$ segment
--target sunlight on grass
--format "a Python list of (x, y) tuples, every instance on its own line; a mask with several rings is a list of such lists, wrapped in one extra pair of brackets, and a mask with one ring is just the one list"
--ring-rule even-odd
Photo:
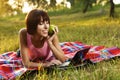
[[(59, 31), (58, 35), (60, 40), (60, 42), (73, 41), (79, 41), (89, 45), (95, 45), (93, 46), (100, 45), (107, 47), (114, 47), (112, 46), (120, 47), (120, 19), (119, 17), (114, 19), (112, 18), (108, 18), (107, 14), (101, 14), (97, 11), (92, 11), (85, 14), (83, 14), (79, 12), (71, 14), (65, 14), (56, 16), (52, 16), (50, 17), (51, 21), (51, 24), (54, 24), (58, 26), (59, 27)], [(107, 61), (99, 63), (95, 65), (90, 65), (86, 68), (76, 69), (71, 69), (63, 71), (56, 70), (51, 73), (47, 74), (46, 72), (39, 72), (39, 74), (32, 75), (31, 77), (35, 80), (101, 80), (113, 80), (120, 79), (120, 74), (118, 74), (120, 71), (119, 66), (120, 68), (120, 63), (119, 59), (115, 59), (107, 62)], [(1, 54), (8, 51), (16, 51), (19, 47), (18, 31), (22, 28), (25, 27), (24, 19), (25, 15), (21, 15), (19, 16), (15, 16), (7, 18), (1, 18), (0, 21), (0, 52)]]

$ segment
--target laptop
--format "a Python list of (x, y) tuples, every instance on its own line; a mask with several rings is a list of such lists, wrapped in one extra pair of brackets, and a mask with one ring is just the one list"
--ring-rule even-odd
[(88, 52), (90, 48), (86, 48), (84, 49), (83, 49), (77, 52), (76, 53), (72, 59), (70, 59), (59, 65), (57, 65), (57, 68), (63, 68), (71, 66), (81, 66), (85, 65), (81, 63), (83, 63), (83, 59), (86, 55)]

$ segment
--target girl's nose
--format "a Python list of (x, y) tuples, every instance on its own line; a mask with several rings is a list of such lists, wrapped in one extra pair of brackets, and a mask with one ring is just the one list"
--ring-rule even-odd
[(47, 29), (49, 28), (49, 25), (47, 21), (44, 21), (44, 28)]
[(48, 29), (48, 26), (45, 22), (44, 27), (46, 29)]

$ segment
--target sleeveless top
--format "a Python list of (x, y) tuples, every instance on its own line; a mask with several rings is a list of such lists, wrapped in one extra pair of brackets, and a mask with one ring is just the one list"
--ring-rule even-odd
[(31, 41), (31, 35), (27, 33), (27, 45), (29, 49), (28, 50), (29, 59), (32, 61), (42, 61), (40, 62), (50, 61), (56, 58), (53, 56), (52, 50), (51, 52), (49, 45), (48, 47), (48, 45), (47, 41), (45, 41), (42, 48), (38, 48), (34, 47), (34, 46)]

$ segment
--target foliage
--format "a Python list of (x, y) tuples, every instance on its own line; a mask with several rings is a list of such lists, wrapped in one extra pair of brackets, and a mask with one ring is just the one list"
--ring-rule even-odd
[(44, 9), (48, 8), (48, 4), (46, 0), (27, 0), (29, 3), (34, 5), (35, 7), (36, 5), (36, 8)]
[(73, 6), (75, 5), (75, 0), (66, 0), (68, 1), (72, 4), (70, 5)]
[(23, 11), (22, 10), (24, 4), (24, 0), (15, 0), (14, 5), (17, 7), (13, 8), (13, 10), (18, 12), (16, 13), (19, 14)]
[(0, 0), (0, 16), (3, 16), (10, 15), (10, 14), (12, 11), (12, 9), (10, 5), (9, 6), (7, 2), (9, 1), (7, 0)]
[(50, 7), (56, 7), (56, 0), (50, 0)]
[[(85, 14), (78, 12), (77, 13), (78, 9), (77, 9), (67, 10), (65, 13), (61, 11), (58, 12), (63, 14), (59, 15), (61, 14), (57, 15), (56, 12), (51, 12), (50, 18), (51, 20), (51, 24), (57, 25), (59, 27), (59, 31), (58, 36), (60, 40), (60, 42), (71, 41), (80, 41), (86, 44), (95, 46), (98, 45), (102, 45), (107, 47), (111, 47), (115, 46), (120, 47), (120, 30), (119, 32), (120, 26), (120, 17), (116, 18), (109, 18), (107, 14), (108, 12), (109, 7), (105, 7), (105, 13), (103, 14), (99, 13), (99, 10), (90, 11)], [(33, 79), (34, 80), (119, 80), (120, 78), (120, 73), (119, 75), (120, 69), (120, 59), (118, 58), (108, 61), (104, 61), (95, 65), (90, 65), (87, 67), (76, 69), (69, 69), (64, 71), (56, 70), (49, 74), (45, 71), (41, 72), (40, 70), (39, 74), (29, 76), (25, 76), (28, 78), (32, 77)], [(15, 51), (19, 48), (19, 44), (18, 33), (19, 29), (25, 27), (24, 19), (25, 15), (21, 15), (17, 16), (14, 16), (10, 17), (0, 18), (0, 52), (1, 54), (5, 52), (13, 50)], [(118, 6), (117, 9), (117, 13), (120, 13), (120, 9)], [(53, 14), (56, 14), (54, 17)]]

